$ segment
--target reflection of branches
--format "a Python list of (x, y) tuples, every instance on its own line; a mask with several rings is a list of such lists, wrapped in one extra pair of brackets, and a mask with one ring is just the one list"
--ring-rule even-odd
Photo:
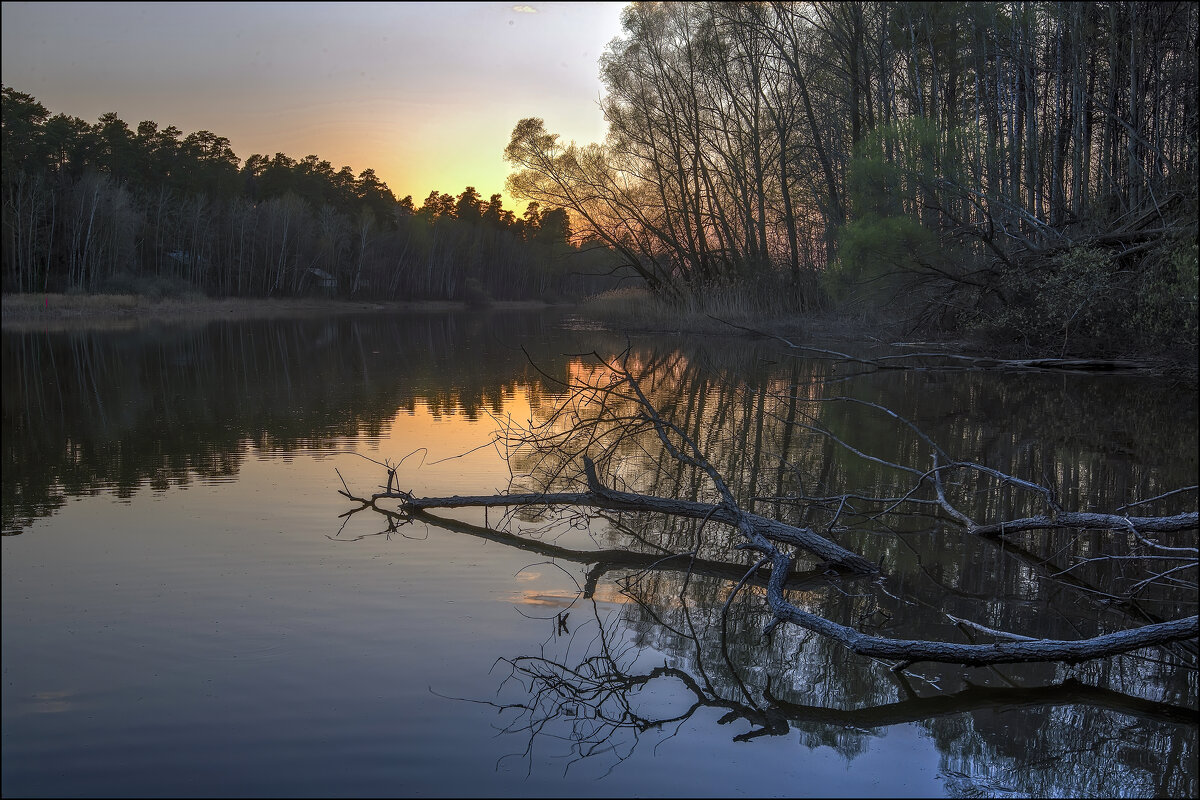
[(894, 703), (858, 709), (831, 709), (794, 704), (772, 697), (771, 702), (791, 721), (860, 727), (868, 729), (927, 720), (935, 718), (983, 710), (1010, 711), (1023, 707), (1087, 705), (1143, 719), (1174, 724), (1193, 724), (1196, 712), (1191, 709), (1141, 698), (1067, 679), (1061, 683), (1042, 687), (1001, 687), (971, 686), (959, 692), (928, 697), (913, 697)]
[[(991, 536), (1041, 529), (1075, 528), (1129, 530), (1136, 534), (1140, 532), (1173, 532), (1194, 529), (1200, 524), (1200, 512), (1186, 512), (1174, 515), (1149, 517), (1131, 517), (1127, 515), (1065, 511), (1051, 488), (1000, 471), (982, 464), (953, 460), (916, 425), (883, 406), (849, 397), (836, 397), (829, 400), (853, 403), (878, 410), (908, 427), (930, 447), (934, 462), (933, 468), (925, 471), (884, 460), (861, 451), (823, 427), (792, 421), (794, 425), (810, 430), (832, 441), (853, 454), (868, 461), (917, 476), (918, 482), (902, 497), (872, 497), (849, 493), (838, 496), (842, 499), (856, 499), (888, 505), (881, 513), (890, 513), (907, 502), (926, 503), (930, 501), (914, 499), (915, 492), (928, 480), (932, 480), (937, 496), (937, 503), (952, 519), (961, 524), (973, 535)], [(981, 524), (974, 521), (946, 499), (942, 489), (945, 474), (956, 470), (967, 471), (995, 479), (1003, 486), (1010, 486), (1043, 496), (1048, 510), (1045, 514)], [(1121, 510), (1187, 491), (1193, 491), (1198, 487), (1187, 487), (1144, 501), (1127, 504)]]
[[(732, 737), (734, 741), (750, 741), (759, 737), (786, 735), (792, 727), (825, 726), (863, 731), (980, 711), (1011, 711), (1024, 708), (1084, 706), (1165, 724), (1191, 725), (1195, 714), (1187, 708), (1141, 698), (1071, 680), (1038, 688), (973, 686), (954, 693), (922, 698), (899, 678), (904, 700), (848, 709), (793, 703), (772, 692), (770, 678), (759, 698), (731, 699), (706, 678), (697, 679), (688, 669), (666, 665), (643, 669), (636, 666), (637, 653), (623, 641), (617, 627), (606, 629), (593, 602), (593, 612), (600, 630), (584, 655), (576, 660), (542, 654), (500, 659), (509, 671), (501, 684), (518, 683), (525, 698), (507, 703), (480, 701), (514, 715), (503, 727), (504, 732), (529, 737), (521, 756), (530, 758), (538, 737), (568, 741), (573, 762), (605, 753), (620, 761), (629, 757), (646, 731), (680, 725), (704, 708), (724, 709), (719, 725), (742, 720), (751, 728)], [(643, 699), (652, 695), (674, 699), (669, 710), (654, 712)], [(697, 653), (703, 649), (694, 639)]]
[[(410, 516), (433, 509), (461, 507), (578, 506), (655, 513), (711, 521), (733, 528), (739, 536), (738, 548), (750, 550), (771, 566), (765, 597), (773, 619), (767, 630), (784, 623), (798, 626), (835, 641), (858, 655), (897, 662), (899, 669), (921, 660), (972, 665), (1041, 661), (1081, 662), (1196, 637), (1200, 625), (1196, 616), (1159, 622), (1132, 629), (1072, 640), (1001, 637), (1002, 641), (980, 644), (875, 636), (799, 606), (785, 591), (795, 557), (789, 548), (799, 548), (852, 572), (873, 572), (876, 568), (870, 561), (808, 528), (794, 526), (744, 510), (722, 473), (713, 465), (688, 428), (675, 422), (651, 401), (642, 383), (672, 366), (651, 363), (635, 372), (630, 351), (611, 362), (598, 357), (590, 378), (571, 385), (565, 400), (539, 425), (505, 431), (510, 452), (528, 452), (540, 473), (541, 491), (477, 497), (414, 497), (410, 492), (389, 489), (358, 502), (381, 511), (379, 501), (396, 501), (400, 510), (386, 513)], [(1004, 535), (1014, 524), (1019, 530), (1066, 527), (1131, 527), (1139, 531), (1170, 531), (1195, 525), (1195, 513), (1166, 518), (1130, 518), (1063, 510), (1054, 490), (981, 464), (953, 460), (915, 425), (878, 404), (852, 401), (884, 412), (911, 430), (933, 453), (932, 469), (919, 469), (865, 453), (818, 424), (793, 423), (821, 435), (870, 463), (910, 475), (915, 484), (897, 498), (887, 498), (890, 513), (910, 499), (928, 501), (930, 492), (938, 507), (960, 526), (979, 536)], [(599, 478), (602, 467), (611, 481), (632, 451), (650, 460), (669, 460), (705, 477), (718, 502), (708, 503), (611, 489)], [(1041, 497), (1048, 509), (1048, 515), (979, 525), (953, 501), (946, 476), (960, 471)], [(584, 491), (551, 491), (563, 483), (585, 486)], [(613, 562), (609, 553), (597, 554), (593, 561)], [(656, 442), (661, 449), (653, 452), (646, 441)], [(1159, 580), (1175, 576), (1173, 571), (1164, 571)], [(843, 502), (836, 514), (847, 513)]]
[[(699, 701), (680, 713), (661, 716), (643, 715), (634, 695), (645, 686), (664, 677), (677, 678), (690, 690), (704, 697), (704, 692), (689, 673), (663, 665), (639, 676), (613, 667), (629, 658), (632, 647), (620, 643), (612, 633), (606, 632), (593, 604), (593, 613), (601, 629), (597, 638), (599, 652), (592, 652), (576, 664), (571, 665), (542, 655), (499, 659), (510, 669), (501, 686), (512, 681), (518, 684), (529, 699), (498, 707), (518, 713), (502, 728), (506, 733), (525, 732), (529, 737), (523, 756), (529, 756), (539, 735), (569, 740), (574, 762), (603, 752), (612, 753), (618, 762), (631, 755), (641, 733), (685, 720), (700, 706)], [(620, 733), (629, 733), (632, 741), (620, 742)]]
[[(419, 521), (452, 532), (473, 536), (558, 560), (590, 565), (583, 588), (583, 596), (592, 597), (599, 582), (607, 573), (616, 570), (633, 570), (681, 573), (708, 576), (731, 581), (741, 580), (746, 574), (747, 566), (730, 562), (699, 558), (693, 552), (675, 553), (643, 553), (625, 549), (577, 550), (488, 527), (476, 525), (414, 509), (391, 510), (378, 506), (378, 499), (361, 498), (340, 492), (361, 505), (343, 515), (348, 516), (370, 509), (383, 515), (388, 521), (388, 528), (381, 533), (395, 533), (403, 526)], [(804, 572), (791, 572), (784, 580), (789, 591), (811, 588), (829, 580), (829, 574), (823, 570), (812, 570)], [(765, 588), (770, 570), (762, 570), (765, 574), (751, 577), (746, 583)]]
[[(1137, 606), (1140, 594), (1153, 584), (1164, 588), (1172, 584), (1194, 591), (1196, 583), (1179, 580), (1178, 574), (1197, 569), (1197, 548), (1167, 546), (1145, 537), (1144, 533), (1165, 533), (1194, 530), (1200, 521), (1200, 514), (1194, 511), (1170, 515), (1134, 517), (1117, 513), (1072, 512), (1063, 508), (1053, 487), (1028, 481), (978, 463), (953, 460), (917, 426), (886, 407), (851, 397), (835, 397), (821, 402), (847, 402), (879, 411), (910, 429), (933, 453), (933, 469), (922, 471), (866, 454), (824, 427), (792, 420), (792, 424), (813, 431), (861, 459), (915, 476), (916, 480), (900, 497), (872, 496), (851, 492), (825, 498), (804, 498), (827, 508), (836, 501), (837, 507), (830, 530), (842, 515), (858, 520), (860, 524), (891, 515), (917, 516), (929, 513), (923, 508), (931, 504), (972, 535), (1001, 544), (1003, 551), (1034, 566), (1050, 581), (1059, 582), (1105, 599), (1111, 606), (1131, 613), (1145, 621), (1160, 623), (1164, 620), (1145, 614)], [(990, 479), (1000, 488), (1010, 487), (1042, 498), (1047, 513), (979, 524), (948, 498), (946, 475), (957, 471), (968, 473), (980, 484)], [(1010, 539), (1013, 534), (1041, 530), (1086, 530), (1126, 532), (1145, 549), (1138, 552), (1081, 557), (1067, 567), (1055, 567), (1050, 559), (1032, 554)], [(1144, 570), (1141, 576), (1130, 579), (1123, 590), (1114, 584), (1102, 590), (1069, 574), (1080, 568), (1108, 562), (1120, 562)], [(1119, 507), (1118, 512), (1198, 489), (1193, 485)], [(1150, 569), (1157, 561), (1184, 561), (1162, 571)], [(933, 498), (918, 496), (932, 484)], [(794, 498), (763, 498), (794, 502)], [(857, 500), (857, 508), (849, 503)]]

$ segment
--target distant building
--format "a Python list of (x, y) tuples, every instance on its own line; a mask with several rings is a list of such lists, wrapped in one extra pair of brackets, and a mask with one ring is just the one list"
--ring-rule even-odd
[(306, 271), (307, 279), (306, 281), (308, 290), (331, 295), (336, 294), (338, 282), (335, 276), (319, 268), (308, 268)]

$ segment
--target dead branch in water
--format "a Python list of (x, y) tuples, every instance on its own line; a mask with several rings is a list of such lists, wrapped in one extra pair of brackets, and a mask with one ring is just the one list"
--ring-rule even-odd
[[(689, 431), (659, 411), (642, 386), (649, 370), (634, 374), (628, 352), (615, 362), (596, 357), (598, 368), (591, 378), (569, 386), (569, 394), (542, 425), (504, 431), (509, 452), (532, 453), (542, 474), (540, 491), (482, 496), (422, 497), (391, 487), (365, 498), (345, 496), (398, 519), (413, 519), (437, 509), (472, 507), (590, 508), (669, 515), (727, 526), (739, 534), (737, 548), (750, 551), (771, 567), (764, 597), (772, 618), (765, 633), (782, 624), (795, 625), (835, 641), (859, 655), (892, 661), (899, 670), (919, 661), (974, 665), (1031, 662), (1081, 662), (1197, 638), (1200, 628), (1196, 615), (1073, 640), (1035, 638), (1019, 633), (998, 632), (979, 623), (955, 618), (958, 623), (993, 635), (1001, 641), (982, 644), (875, 636), (801, 608), (785, 592), (797, 550), (816, 557), (826, 566), (855, 575), (876, 572), (879, 566), (809, 527), (793, 525), (746, 510)], [(1160, 517), (1134, 517), (1062, 509), (1052, 489), (976, 463), (954, 461), (915, 426), (882, 406), (865, 402), (913, 429), (930, 448), (933, 464), (928, 470), (886, 461), (858, 451), (821, 427), (795, 423), (825, 436), (858, 455), (914, 476), (913, 486), (900, 498), (865, 497), (866, 501), (887, 505), (874, 516), (892, 512), (909, 502), (937, 509), (972, 536), (1001, 537), (1012, 532), (1059, 528), (1088, 528), (1130, 532), (1151, 547), (1157, 545), (1144, 535), (1197, 528), (1196, 512)], [(703, 476), (717, 501), (708, 503), (612, 489), (600, 476), (598, 461), (613, 467), (641, 436), (658, 441), (660, 456)], [(946, 491), (946, 474), (962, 470), (1041, 497), (1048, 511), (1043, 515), (978, 523), (957, 507)], [(1178, 580), (1179, 574), (1196, 568), (1195, 553), (1187, 548), (1167, 548), (1139, 558), (1145, 562), (1168, 559), (1178, 563), (1153, 573), (1131, 590), (1130, 598), (1151, 581)], [(865, 516), (847, 505), (845, 494), (827, 531), (832, 534), (840, 517)], [(554, 491), (562, 483), (582, 485), (579, 491)], [(381, 508), (382, 501), (395, 502), (395, 510)], [(611, 556), (596, 555), (596, 562)]]

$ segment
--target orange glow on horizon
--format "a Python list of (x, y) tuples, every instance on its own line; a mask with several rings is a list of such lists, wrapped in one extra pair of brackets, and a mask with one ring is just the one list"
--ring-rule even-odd
[(111, 111), (133, 129), (148, 120), (189, 133), (205, 130), (226, 138), (241, 161), (254, 154), (284, 154), (297, 161), (314, 154), (335, 168), (372, 169), (400, 200), (410, 194), (418, 207), (432, 190), (456, 196), (472, 185), (484, 200), (499, 192), (506, 208), (520, 216), (526, 205), (504, 192), (509, 168), (502, 157), (516, 123), (525, 116), (544, 117), (548, 128), (580, 144), (604, 139), (606, 127), (597, 100), (602, 93), (598, 63), (608, 42), (621, 33), (621, 3), (536, 3), (515, 5), (499, 3), (293, 4), (282, 15), (275, 4), (114, 4), (4, 3), (1, 55), (5, 86), (32, 95), (50, 111), (81, 118), (90, 124)]

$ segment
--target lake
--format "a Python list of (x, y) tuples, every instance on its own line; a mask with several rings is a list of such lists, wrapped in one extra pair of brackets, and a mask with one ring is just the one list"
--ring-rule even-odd
[[(815, 428), (880, 459), (927, 469), (931, 453), (916, 434), (864, 400), (903, 415), (953, 456), (1053, 486), (1064, 507), (1107, 511), (1197, 482), (1197, 391), (1159, 379), (1110, 375), (860, 369), (749, 338), (614, 335), (553, 311), (448, 312), (143, 326), (130, 330), (3, 334), (3, 795), (10, 796), (1196, 796), (1198, 785), (1195, 649), (1149, 650), (1074, 666), (1048, 664), (973, 668), (918, 663), (902, 674), (797, 628), (781, 627), (766, 639), (761, 586), (749, 585), (729, 600), (740, 570), (688, 569), (684, 558), (641, 566), (589, 561), (585, 551), (631, 546), (643, 554), (690, 553), (706, 562), (753, 563), (720, 525), (628, 514), (464, 509), (440, 514), (453, 522), (396, 524), (338, 494), (378, 492), (393, 465), (398, 486), (422, 496), (522, 491), (562, 465), (527, 447), (504, 454), (495, 432), (532, 423), (566, 436), (575, 421), (552, 417), (571, 380), (598, 374), (592, 353), (638, 365), (651, 398), (700, 443), (745, 506), (825, 531), (835, 517), (828, 501), (789, 502), (789, 498), (903, 492), (908, 476), (857, 455)], [(1127, 579), (1125, 561), (1080, 558), (1129, 551), (1127, 536), (1081, 531), (1031, 532), (1010, 547), (970, 536), (934, 515), (895, 515), (843, 525), (829, 535), (884, 567), (883, 578), (840, 579), (801, 559), (790, 595), (814, 611), (884, 636), (990, 641), (945, 615), (1036, 637), (1077, 638), (1195, 613), (1195, 583), (1152, 585), (1133, 602), (1111, 602), (1104, 588)], [(616, 444), (604, 474), (625, 489), (712, 500), (710, 487), (645, 437)], [(1036, 500), (1013, 488), (964, 483), (954, 488), (979, 520), (1036, 509)], [(1136, 508), (1163, 514), (1196, 508), (1194, 491)], [(502, 524), (526, 537), (523, 545), (486, 532)], [(1195, 544), (1194, 533), (1158, 537), (1166, 545)]]

